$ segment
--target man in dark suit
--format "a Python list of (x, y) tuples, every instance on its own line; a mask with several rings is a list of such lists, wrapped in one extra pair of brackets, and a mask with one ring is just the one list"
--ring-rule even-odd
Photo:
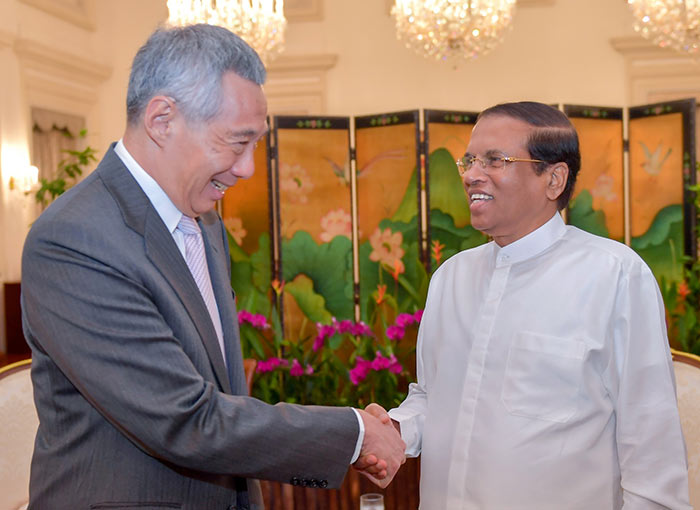
[(244, 378), (225, 232), (213, 206), (238, 179), (252, 176), (254, 144), (266, 134), (265, 70), (256, 53), (238, 37), (221, 27), (199, 25), (156, 31), (134, 58), (127, 97), (127, 127), (122, 140), (112, 145), (94, 173), (58, 199), (33, 225), (23, 252), (22, 297), (24, 330), (33, 352), (32, 376), (39, 419), (30, 483), (30, 509), (262, 509), (258, 478), (317, 487), (339, 487), (349, 465), (359, 457), (356, 467), (382, 485), (388, 484), (404, 458), (404, 444), (393, 429), (364, 411), (345, 408), (269, 405), (248, 397)]

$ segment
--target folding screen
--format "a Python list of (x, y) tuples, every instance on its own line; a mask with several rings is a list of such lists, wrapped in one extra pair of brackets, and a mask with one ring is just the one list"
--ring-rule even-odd
[[(279, 256), (277, 273), (285, 283), (282, 306), (285, 333), (299, 338), (316, 333), (315, 322), (329, 323), (332, 317), (342, 320), (354, 318), (353, 279), (349, 117), (274, 117), (273, 135), (275, 150), (278, 222), (277, 229)], [(308, 325), (305, 316), (313, 322)]]
[(359, 249), (359, 298), (361, 319), (373, 322), (372, 306), (379, 294), (391, 296), (396, 302), (399, 311), (412, 311), (423, 306), (423, 294), (427, 286), (427, 276), (421, 259), (420, 184), (420, 145), (419, 112), (415, 110), (355, 118), (356, 177)]
[(622, 108), (609, 108), (585, 106), (564, 105), (564, 112), (570, 119), (578, 132), (582, 159), (582, 163), (567, 214), (568, 223), (595, 234), (624, 242), (625, 238), (624, 198), (624, 173), (623, 112)]
[(696, 183), (694, 136), (695, 100), (691, 99), (629, 108), (629, 155), (630, 221), (631, 245), (649, 265), (659, 280), (676, 281), (682, 280), (683, 256), (697, 257), (697, 247), (694, 230), (696, 214), (691, 194), (685, 186)]
[(460, 251), (486, 242), (487, 237), (471, 227), (468, 203), (462, 182), (454, 161), (465, 153), (476, 118), (478, 113), (438, 110), (424, 110), (425, 155), (425, 168), (426, 208), (428, 217), (426, 238), (429, 254), (429, 269), (434, 270), (440, 262)]
[(249, 179), (238, 181), (224, 196), (221, 214), (229, 235), (229, 246), (232, 262), (232, 283), (236, 293), (238, 308), (247, 310), (253, 313), (262, 313), (267, 316), (270, 310), (269, 290), (272, 277), (273, 263), (271, 239), (273, 211), (270, 168), (268, 163), (269, 145), (261, 141), (254, 152), (255, 174)]
[[(419, 260), (429, 273), (450, 255), (485, 242), (488, 238), (471, 227), (468, 204), (455, 162), (466, 150), (477, 115), (472, 112), (425, 110), (423, 114), (423, 143), (420, 139), (419, 110), (355, 118), (353, 146), (350, 119), (345, 117), (275, 117), (268, 144), (261, 144), (255, 154), (257, 173), (249, 180), (240, 182), (227, 193), (221, 212), (230, 234), (234, 285), (240, 307), (269, 316), (272, 280), (285, 281), (282, 307), (287, 332), (294, 331), (294, 336), (315, 334), (312, 323), (360, 317), (367, 322), (380, 285), (402, 312), (421, 306), (427, 279)], [(684, 255), (696, 258), (695, 213), (693, 198), (685, 186), (695, 183), (694, 100), (629, 108), (629, 143), (623, 142), (624, 109), (571, 105), (562, 107), (579, 132), (583, 164), (567, 216), (568, 222), (585, 230), (631, 244), (648, 263), (659, 280), (680, 281)], [(623, 165), (625, 148), (629, 149), (629, 165)]]

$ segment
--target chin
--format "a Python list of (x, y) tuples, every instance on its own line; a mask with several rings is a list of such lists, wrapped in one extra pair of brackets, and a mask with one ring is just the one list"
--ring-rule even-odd
[(487, 235), (491, 235), (490, 232), (491, 229), (487, 226), (479, 223), (480, 222), (471, 222), (471, 226), (475, 229)]

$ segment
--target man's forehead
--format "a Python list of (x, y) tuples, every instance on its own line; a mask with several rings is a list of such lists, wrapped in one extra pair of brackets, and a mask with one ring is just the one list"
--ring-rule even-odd
[(471, 147), (478, 145), (481, 150), (498, 149), (502, 149), (504, 145), (513, 146), (525, 146), (531, 133), (536, 127), (529, 124), (519, 119), (503, 115), (489, 115), (478, 120), (472, 131), (467, 150), (469, 152)]
[(519, 118), (501, 114), (492, 114), (478, 119), (473, 130), (501, 130), (509, 132), (514, 131), (529, 132), (537, 128), (533, 125)]

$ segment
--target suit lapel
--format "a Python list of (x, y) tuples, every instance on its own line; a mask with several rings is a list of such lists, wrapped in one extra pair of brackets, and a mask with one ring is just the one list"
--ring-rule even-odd
[(146, 228), (144, 235), (146, 254), (169, 282), (187, 310), (198, 332), (210, 359), (220, 385), (226, 393), (231, 393), (231, 387), (216, 333), (210, 316), (200, 292), (185, 262), (173, 240), (171, 235), (164, 226), (157, 213), (153, 211), (146, 223)]
[(213, 212), (203, 215), (200, 219), (200, 226), (202, 230), (207, 256), (207, 261), (212, 281), (213, 288), (222, 323), (230, 379), (234, 394), (247, 394), (247, 386), (243, 369), (238, 322), (230, 279), (230, 274), (227, 263), (228, 257), (228, 251), (223, 243), (227, 241), (221, 223), (217, 214)]
[[(227, 393), (231, 393), (231, 386), (214, 327), (203, 299), (193, 278), (170, 233), (144, 193), (114, 151), (112, 146), (97, 170), (105, 185), (121, 208), (125, 224), (143, 236), (146, 255), (169, 283), (187, 310), (197, 330), (208, 355), (220, 387)], [(212, 273), (212, 282), (216, 278)]]

